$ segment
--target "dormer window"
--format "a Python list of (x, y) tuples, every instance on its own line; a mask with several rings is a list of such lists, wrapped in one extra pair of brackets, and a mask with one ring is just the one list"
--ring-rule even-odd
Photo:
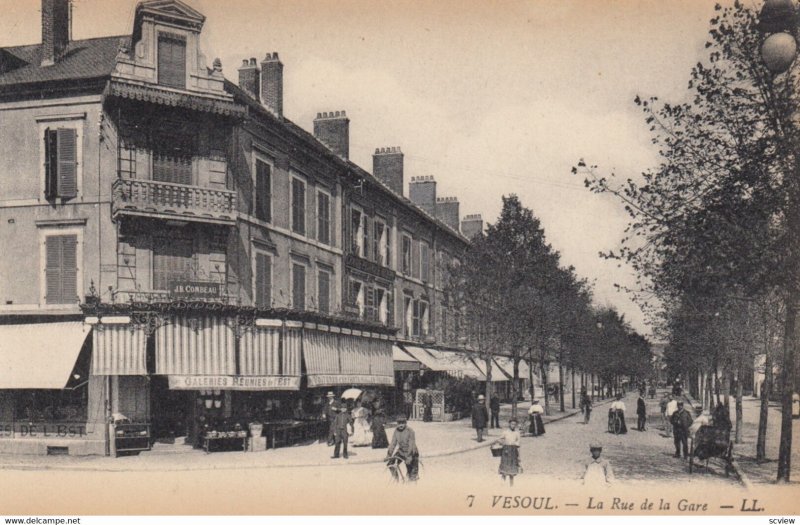
[(159, 84), (170, 87), (182, 89), (186, 89), (186, 39), (179, 35), (160, 33), (158, 39), (158, 80)]

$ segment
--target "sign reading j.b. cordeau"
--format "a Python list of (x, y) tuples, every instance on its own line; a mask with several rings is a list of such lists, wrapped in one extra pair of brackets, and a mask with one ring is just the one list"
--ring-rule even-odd
[(232, 390), (299, 390), (300, 378), (295, 376), (250, 376), (228, 375), (201, 375), (197, 376), (183, 375), (170, 375), (169, 380), (169, 388), (176, 390), (196, 390), (209, 389)]
[(211, 282), (177, 281), (173, 281), (170, 292), (173, 297), (180, 298), (192, 299), (215, 298), (220, 296), (220, 284)]

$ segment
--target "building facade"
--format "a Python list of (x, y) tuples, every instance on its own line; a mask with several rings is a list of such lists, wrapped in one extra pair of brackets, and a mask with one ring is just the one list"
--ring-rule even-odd
[(432, 177), (413, 177), (404, 197), (403, 153), (397, 147), (376, 149), (371, 173), (349, 160), (349, 120), (344, 111), (319, 112), (310, 134), (283, 116), (283, 66), (276, 52), (242, 61), (236, 84), (225, 78), (220, 60), (208, 61), (199, 45), (205, 17), (179, 0), (150, 0), (138, 3), (130, 35), (71, 41), (68, 0), (42, 0), (42, 43), (0, 49), (0, 179), (0, 242), (9, 249), (0, 254), (0, 361), (0, 452), (91, 454), (114, 454), (119, 421), (139, 423), (149, 442), (162, 437), (196, 437), (203, 422), (263, 420), (278, 414), (315, 412), (327, 389), (395, 387), (393, 343), (444, 348), (458, 345), (460, 316), (447, 297), (448, 271), (469, 243), (460, 232), (458, 201), (437, 197)]

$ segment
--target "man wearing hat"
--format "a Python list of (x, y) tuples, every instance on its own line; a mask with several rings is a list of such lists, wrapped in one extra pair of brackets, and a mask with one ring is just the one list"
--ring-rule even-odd
[(583, 480), (584, 485), (588, 485), (597, 487), (610, 485), (614, 480), (614, 475), (610, 463), (606, 460), (601, 458), (602, 449), (602, 445), (594, 441), (590, 446), (590, 452), (592, 456), (592, 460), (587, 464)]
[(684, 458), (688, 458), (689, 454), (688, 445), (688, 440), (689, 430), (692, 424), (693, 420), (690, 414), (685, 410), (683, 401), (677, 401), (678, 410), (672, 416), (671, 420), (672, 424), (675, 448), (675, 457), (680, 459), (682, 447)]
[(327, 438), (327, 442), (328, 446), (333, 446), (335, 442), (334, 431), (334, 423), (338, 410), (339, 406), (336, 400), (333, 392), (329, 391), (326, 396), (327, 401), (323, 409), (322, 415), (329, 425), (329, 430)]
[(483, 433), (486, 428), (489, 417), (485, 402), (485, 396), (479, 395), (475, 404), (473, 405), (471, 414), (472, 418), (472, 426), (476, 429), (478, 442), (483, 442)]
[(407, 473), (409, 482), (418, 480), (419, 454), (415, 439), (415, 434), (413, 430), (407, 426), (407, 419), (403, 414), (397, 418), (397, 425), (387, 452), (387, 460), (395, 455), (406, 464)]

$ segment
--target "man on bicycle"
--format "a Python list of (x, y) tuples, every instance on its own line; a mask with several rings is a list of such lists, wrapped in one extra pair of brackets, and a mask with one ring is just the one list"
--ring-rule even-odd
[[(386, 461), (405, 462), (409, 482), (418, 480), (419, 458), (419, 453), (416, 444), (414, 431), (407, 426), (407, 418), (401, 415), (397, 420), (397, 425), (387, 452)], [(392, 475), (396, 476), (394, 470)]]
[(591, 398), (588, 394), (584, 386), (581, 393), (580, 404), (580, 408), (584, 416), (584, 424), (589, 424), (592, 407), (592, 402)]

